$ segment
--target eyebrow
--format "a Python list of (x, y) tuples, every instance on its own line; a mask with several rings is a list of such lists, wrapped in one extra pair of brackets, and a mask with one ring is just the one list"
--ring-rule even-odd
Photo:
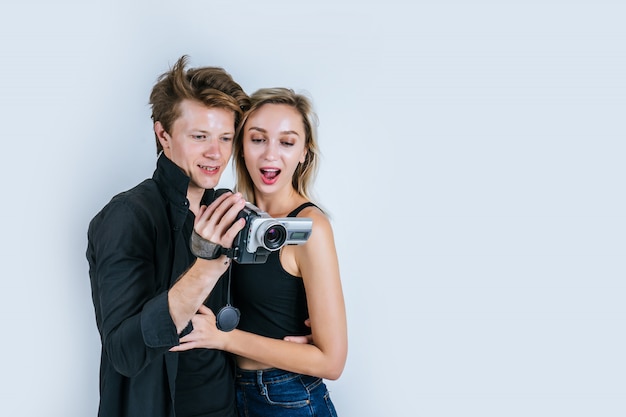
[[(257, 127), (253, 126), (249, 128), (248, 131), (256, 131), (267, 134), (267, 130), (264, 129), (259, 127)], [(291, 134), (295, 135), (299, 137), (299, 133), (296, 131), (291, 130), (288, 130), (284, 131), (278, 132), (283, 135), (287, 134)]]
[[(202, 129), (191, 129), (191, 132), (196, 132), (211, 136), (210, 135), (210, 132)], [(218, 134), (219, 135), (234, 135), (235, 132), (233, 131), (225, 131)]]

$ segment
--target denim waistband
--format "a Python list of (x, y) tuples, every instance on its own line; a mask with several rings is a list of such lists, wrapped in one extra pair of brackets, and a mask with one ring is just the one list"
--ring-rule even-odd
[(275, 368), (272, 368), (260, 370), (245, 370), (237, 367), (236, 378), (237, 382), (242, 383), (269, 383), (283, 381), (290, 379), (296, 378), (302, 375), (295, 373)]

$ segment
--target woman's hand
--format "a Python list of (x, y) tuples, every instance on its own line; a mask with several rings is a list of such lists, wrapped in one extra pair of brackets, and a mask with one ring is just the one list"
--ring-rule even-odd
[(219, 349), (223, 349), (227, 333), (219, 330), (216, 324), (216, 317), (212, 310), (202, 304), (197, 313), (192, 319), (193, 331), (180, 339), (180, 344), (170, 349), (173, 352), (177, 352), (190, 350), (196, 348)]

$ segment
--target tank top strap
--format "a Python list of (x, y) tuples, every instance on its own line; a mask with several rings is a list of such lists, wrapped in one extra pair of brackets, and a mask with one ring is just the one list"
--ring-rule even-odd
[(314, 203), (310, 202), (306, 202), (301, 205), (288, 214), (287, 218), (288, 217), (295, 217), (304, 209), (311, 206), (317, 207)]

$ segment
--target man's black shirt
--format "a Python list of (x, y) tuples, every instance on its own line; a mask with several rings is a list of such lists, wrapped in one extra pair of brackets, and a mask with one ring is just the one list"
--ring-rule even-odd
[[(179, 343), (179, 337), (169, 313), (167, 291), (195, 260), (189, 249), (189, 241), (194, 220), (186, 195), (189, 178), (173, 163), (161, 153), (154, 175), (128, 191), (116, 195), (89, 223), (87, 255), (96, 320), (102, 343), (100, 374), (100, 417), (128, 417), (235, 416), (233, 364), (229, 354), (216, 350), (200, 349), (179, 353), (169, 352), (170, 348)], [(226, 303), (225, 278), (221, 278), (205, 304), (216, 313)], [(202, 199), (205, 205), (213, 200), (213, 190), (208, 190)]]

